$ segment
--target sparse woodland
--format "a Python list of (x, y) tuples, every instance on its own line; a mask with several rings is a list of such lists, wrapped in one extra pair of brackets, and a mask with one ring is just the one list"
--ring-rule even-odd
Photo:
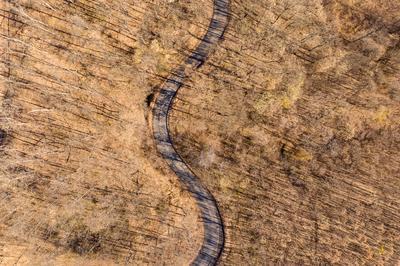
[(178, 149), (218, 200), (225, 223), (227, 241), (221, 265), (240, 265), (239, 261), (246, 261), (247, 265), (397, 265), (400, 261), (400, 137), (399, 133), (400, 97), (400, 21), (400, 3), (391, 1), (275, 1), (233, 1), (230, 26), (221, 45), (203, 68), (191, 78), (176, 100), (171, 123)]
[[(196, 254), (202, 233), (194, 203), (156, 154), (147, 122), (149, 108), (146, 100), (169, 72), (197, 42), (197, 36), (202, 36), (210, 11), (201, 2), (169, 3), (162, 1), (103, 1), (1, 1), (1, 81), (0, 90), (1, 102), (0, 121), (1, 125), (0, 220), (0, 265), (45, 265), (68, 265), (155, 264), (161, 261), (167, 265), (188, 264)], [(205, 12), (201, 15), (195, 12), (200, 6)]]
[[(220, 265), (399, 265), (400, 256), (400, 2), (389, 0), (284, 0), (231, 0), (230, 23), (223, 40), (200, 70), (193, 74), (177, 95), (170, 121), (171, 134), (180, 154), (216, 198), (225, 224), (226, 242)], [(188, 265), (196, 255), (203, 238), (202, 227), (194, 201), (155, 151), (149, 122), (153, 100), (162, 82), (196, 45), (205, 32), (212, 12), (212, 1), (176, 0), (0, 0), (0, 265)]]

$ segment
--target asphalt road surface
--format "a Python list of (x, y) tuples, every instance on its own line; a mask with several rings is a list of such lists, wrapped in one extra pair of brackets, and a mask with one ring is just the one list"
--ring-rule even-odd
[(169, 133), (168, 122), (168, 118), (172, 103), (175, 96), (187, 77), (188, 73), (200, 67), (205, 61), (213, 48), (222, 38), (226, 27), (228, 23), (229, 9), (229, 0), (214, 0), (213, 15), (208, 30), (197, 47), (181, 66), (171, 73), (167, 80), (163, 85), (157, 98), (153, 110), (153, 132), (155, 141), (158, 151), (178, 177), (185, 187), (191, 192), (197, 203), (204, 227), (204, 237), (202, 245), (197, 256), (192, 263), (192, 265), (216, 265), (224, 247), (224, 228), (217, 204), (210, 192), (203, 186), (199, 179), (182, 159), (175, 149)]

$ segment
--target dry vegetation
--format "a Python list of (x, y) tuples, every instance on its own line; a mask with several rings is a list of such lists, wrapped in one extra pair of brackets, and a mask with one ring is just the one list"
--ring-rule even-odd
[[(174, 141), (183, 157), (214, 195), (219, 204), (226, 228), (226, 245), (220, 265), (398, 265), (400, 261), (400, 23), (400, 2), (391, 0), (236, 0), (231, 3), (231, 21), (223, 41), (199, 72), (194, 74), (178, 95), (170, 121)], [(26, 0), (4, 1), (0, 2), (0, 236), (0, 265), (112, 265), (121, 264), (144, 265), (187, 265), (196, 255), (202, 239), (202, 229), (195, 203), (155, 152), (148, 118), (153, 95), (168, 74), (198, 42), (205, 31), (212, 11), (211, 1), (177, 0)]]
[(240, 265), (244, 261), (249, 265), (398, 265), (400, 261), (400, 97), (400, 3), (396, 1), (319, 1), (299, 0), (293, 1), (247, 0), (233, 2), (231, 23), (223, 43), (200, 71), (193, 76), (176, 100), (171, 125), (175, 141), (184, 157), (214, 195), (219, 203), (226, 227), (227, 241), (221, 265)]
[[(1, 42), (0, 129), (1, 160), (0, 171), (0, 265), (80, 265), (147, 264), (184, 265), (189, 263), (196, 254), (202, 239), (202, 227), (198, 220), (195, 204), (187, 192), (181, 190), (180, 185), (156, 154), (147, 121), (151, 94), (169, 72), (184, 56), (184, 52), (193, 48), (198, 41), (196, 36), (202, 36), (211, 10), (200, 1), (128, 1), (31, 1), (0, 1)], [(201, 16), (195, 11), (200, 8), (205, 11)]]

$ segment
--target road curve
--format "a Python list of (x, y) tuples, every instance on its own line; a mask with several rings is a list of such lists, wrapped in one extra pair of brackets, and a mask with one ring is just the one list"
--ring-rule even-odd
[(190, 169), (175, 149), (169, 133), (168, 122), (168, 116), (175, 96), (190, 72), (200, 67), (204, 62), (214, 47), (222, 38), (226, 27), (228, 23), (229, 9), (229, 0), (214, 0), (213, 7), (213, 15), (206, 33), (197, 47), (181, 66), (172, 72), (162, 87), (156, 100), (153, 110), (153, 132), (156, 145), (158, 151), (178, 177), (185, 187), (191, 192), (197, 203), (204, 227), (204, 240), (197, 256), (192, 263), (192, 265), (216, 265), (224, 246), (224, 229), (221, 217), (215, 200), (211, 194), (201, 183), (199, 179)]

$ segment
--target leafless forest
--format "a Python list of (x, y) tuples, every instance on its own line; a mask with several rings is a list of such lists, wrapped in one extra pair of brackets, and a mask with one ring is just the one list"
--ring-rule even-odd
[[(400, 2), (391, 0), (230, 0), (229, 23), (223, 38), (200, 68), (192, 73), (176, 96), (169, 119), (171, 137), (179, 153), (218, 203), (225, 230), (225, 245), (219, 265), (400, 265)], [(0, 0), (0, 265), (189, 265), (199, 252), (204, 233), (196, 202), (157, 152), (152, 134), (151, 118), (154, 100), (167, 77), (197, 46), (206, 32), (213, 12), (213, 2), (209, 0)]]

